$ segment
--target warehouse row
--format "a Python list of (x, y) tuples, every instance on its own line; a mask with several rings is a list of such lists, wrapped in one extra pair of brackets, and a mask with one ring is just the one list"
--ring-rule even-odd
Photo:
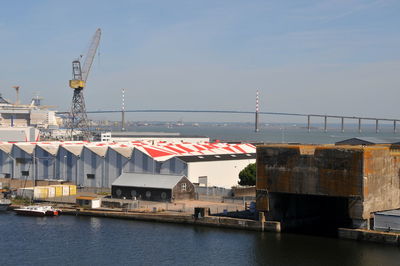
[(0, 143), (0, 177), (31, 180), (61, 180), (70, 181), (80, 186), (87, 187), (109, 187), (124, 172), (181, 175), (186, 175), (191, 182), (206, 186), (229, 187), (237, 185), (238, 173), (249, 164), (255, 162), (255, 146), (248, 144), (211, 143), (206, 142), (200, 143), (173, 143), (162, 141), (133, 141), (129, 142), (56, 142), (13, 143), (5, 142)]

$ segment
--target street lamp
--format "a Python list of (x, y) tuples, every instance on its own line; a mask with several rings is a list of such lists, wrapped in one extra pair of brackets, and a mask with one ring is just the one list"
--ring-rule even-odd
[(64, 170), (63, 179), (66, 180), (67, 180), (67, 168), (65, 167), (67, 167), (66, 163), (66, 159), (67, 157), (68, 156), (64, 155)]

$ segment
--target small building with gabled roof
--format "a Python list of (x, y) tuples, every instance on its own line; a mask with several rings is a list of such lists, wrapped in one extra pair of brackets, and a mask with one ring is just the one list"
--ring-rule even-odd
[(112, 183), (112, 198), (119, 198), (138, 199), (152, 201), (171, 201), (179, 199), (195, 199), (195, 190), (194, 186), (185, 176), (179, 175), (164, 175), (156, 174), (134, 173), (123, 173)]
[(389, 145), (393, 144), (396, 145), (400, 145), (400, 138), (386, 138), (368, 137), (354, 137), (356, 138), (351, 138), (336, 142), (335, 141), (335, 145), (372, 145), (385, 144)]

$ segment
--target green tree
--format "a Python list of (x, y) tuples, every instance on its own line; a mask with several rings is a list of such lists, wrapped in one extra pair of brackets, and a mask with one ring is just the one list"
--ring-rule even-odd
[(238, 181), (239, 185), (248, 186), (254, 186), (256, 183), (256, 163), (252, 163), (247, 166), (239, 173), (239, 177), (240, 181), (239, 182)]

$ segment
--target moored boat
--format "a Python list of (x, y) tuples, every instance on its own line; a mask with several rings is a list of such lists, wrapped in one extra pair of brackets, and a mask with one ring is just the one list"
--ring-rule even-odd
[(41, 217), (46, 216), (58, 216), (60, 213), (60, 211), (50, 206), (43, 206), (34, 205), (30, 206), (27, 206), (13, 210), (18, 214), (20, 215), (33, 216), (37, 216)]
[(7, 199), (0, 199), (0, 211), (6, 211), (11, 204), (11, 201)]

